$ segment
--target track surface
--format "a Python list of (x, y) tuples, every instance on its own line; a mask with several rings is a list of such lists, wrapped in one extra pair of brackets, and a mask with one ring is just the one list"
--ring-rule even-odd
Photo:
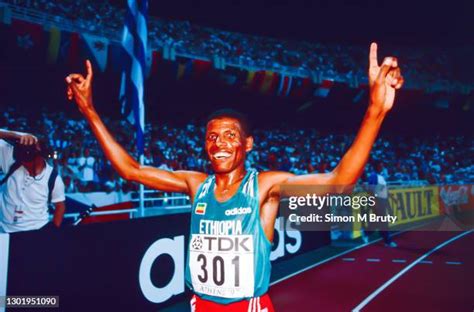
[(419, 258), (430, 252), (432, 253), (388, 285), (361, 307), (361, 311), (474, 311), (474, 231), (457, 239), (433, 252), (432, 249), (461, 234), (461, 232), (428, 232), (412, 231), (400, 234), (393, 239), (399, 244), (398, 248), (387, 248), (380, 242), (356, 250), (274, 285), (269, 292), (277, 312), (296, 311), (350, 311), (358, 306), (380, 287)]

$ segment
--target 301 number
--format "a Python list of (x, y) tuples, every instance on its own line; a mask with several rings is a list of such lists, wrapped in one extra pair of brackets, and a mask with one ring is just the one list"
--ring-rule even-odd
[[(212, 260), (212, 268), (213, 274), (212, 278), (215, 284), (219, 286), (223, 285), (225, 280), (224, 259), (219, 256), (215, 256)], [(207, 266), (207, 259), (205, 255), (201, 254), (197, 256), (197, 261), (201, 263), (201, 269), (202, 273), (197, 275), (200, 282), (205, 283), (208, 281), (209, 277)], [(235, 256), (231, 261), (231, 262), (234, 267), (234, 277), (235, 284), (234, 282), (235, 287), (239, 287), (240, 285), (239, 272), (240, 274), (239, 265), (239, 260), (240, 262), (239, 256)]]

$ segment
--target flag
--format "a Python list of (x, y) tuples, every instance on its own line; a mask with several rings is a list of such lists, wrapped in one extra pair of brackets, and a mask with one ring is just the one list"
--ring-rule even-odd
[(257, 71), (248, 71), (244, 89), (250, 90), (253, 91), (257, 91), (261, 88), (263, 80), (265, 76), (265, 71), (261, 70)]
[(278, 88), (277, 95), (281, 95), (288, 96), (290, 92), (292, 85), (293, 78), (289, 76), (282, 76), (280, 80), (279, 86)]
[(207, 74), (208, 74), (212, 67), (212, 63), (211, 61), (195, 59), (193, 61), (193, 68), (195, 69), (194, 74), (195, 78), (201, 78)]
[(143, 155), (144, 149), (145, 110), (144, 103), (144, 87), (146, 75), (147, 27), (147, 12), (148, 4), (147, 0), (128, 0), (122, 40), (122, 47), (126, 50), (122, 73), (122, 80), (119, 100), (122, 106), (122, 112), (129, 120), (135, 124), (136, 129), (137, 149), (140, 155)]
[(244, 87), (246, 89), (251, 87), (249, 86), (251, 86), (255, 76), (255, 71), (249, 71), (248, 70), (247, 75)]
[(193, 63), (192, 59), (184, 59), (180, 60), (181, 61), (177, 63), (176, 75), (176, 79), (179, 80), (183, 79), (184, 78), (188, 78), (190, 77), (193, 70)]
[(63, 31), (61, 34), (61, 38), (59, 50), (58, 61), (69, 66), (76, 66), (79, 62), (79, 34), (74, 32), (70, 32)]
[(108, 39), (88, 34), (82, 34), (83, 44), (83, 49), (85, 57), (91, 60), (91, 62), (103, 72), (105, 71), (107, 65), (108, 55), (108, 47), (109, 43)]
[(323, 80), (321, 84), (314, 92), (314, 96), (320, 97), (324, 97), (324, 98), (328, 96), (331, 88), (333, 86), (334, 82), (335, 81), (331, 80), (325, 79), (327, 80)]
[(177, 67), (176, 76), (176, 80), (180, 80), (184, 76), (186, 68), (186, 64), (184, 63), (178, 63)]
[(290, 95), (294, 97), (299, 97), (299, 98), (307, 96), (309, 92), (311, 84), (311, 80), (308, 78), (295, 78), (294, 81), (292, 90)]
[(9, 42), (7, 46), (10, 50), (9, 54), (14, 63), (16, 61), (23, 65), (32, 64), (40, 64), (44, 63), (46, 48), (46, 42), (43, 27), (40, 25), (20, 20), (13, 19), (11, 26), (11, 32), (9, 36)]
[(261, 85), (260, 92), (263, 94), (268, 94), (266, 95), (273, 93), (275, 89), (278, 82), (278, 75), (275, 73), (271, 71), (265, 71), (264, 74), (263, 80)]
[(49, 39), (48, 46), (47, 63), (50, 64), (55, 64), (57, 61), (59, 53), (61, 40), (61, 31), (57, 28), (53, 26), (49, 31)]

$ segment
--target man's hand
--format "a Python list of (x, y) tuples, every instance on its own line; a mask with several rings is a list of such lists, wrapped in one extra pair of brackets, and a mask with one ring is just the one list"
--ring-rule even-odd
[(19, 136), (18, 140), (21, 145), (34, 145), (38, 143), (38, 140), (36, 136), (29, 134), (22, 134), (24, 135), (19, 135)]
[(65, 79), (68, 86), (67, 89), (67, 96), (68, 100), (75, 100), (80, 110), (84, 114), (93, 109), (92, 94), (92, 86), (93, 72), (91, 62), (88, 60), (86, 60), (86, 64), (87, 76), (84, 78), (82, 74), (78, 74), (76, 73), (68, 75)]
[(37, 137), (31, 134), (27, 133), (23, 133), (12, 131), (4, 130), (0, 129), (0, 139), (4, 139), (13, 141), (17, 142), (22, 145), (33, 145), (38, 143), (38, 141)]
[(368, 76), (370, 89), (370, 105), (375, 108), (381, 113), (387, 113), (392, 107), (394, 102), (396, 90), (401, 88), (404, 82), (404, 80), (401, 74), (397, 59), (394, 57), (386, 57), (380, 67), (378, 63), (377, 50), (377, 43), (372, 43), (370, 47)]

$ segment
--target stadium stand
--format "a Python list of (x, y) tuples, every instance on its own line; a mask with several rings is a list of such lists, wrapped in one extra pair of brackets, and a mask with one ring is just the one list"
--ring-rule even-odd
[[(252, 70), (267, 70), (297, 77), (308, 77), (319, 84), (324, 78), (355, 85), (366, 84), (366, 46), (327, 44), (300, 42), (243, 34), (194, 25), (187, 21), (168, 20), (161, 18), (149, 17), (149, 42), (151, 49), (162, 51), (165, 58), (174, 59), (179, 56), (197, 59), (216, 61), (223, 66), (232, 66)], [(111, 41), (119, 41), (125, 12), (123, 8), (117, 7), (107, 1), (90, 3), (86, 1), (63, 1), (59, 2), (44, 0), (1, 0), (0, 4), (10, 8), (14, 17), (39, 22), (44, 25), (52, 25), (71, 31), (91, 33), (106, 37)], [(468, 94), (474, 89), (471, 75), (460, 75), (459, 69), (463, 66), (462, 59), (474, 53), (474, 47), (469, 46), (444, 48), (431, 47), (428, 51), (410, 47), (387, 48), (394, 55), (403, 56), (405, 82), (405, 88), (429, 90), (430, 92), (445, 91)]]

